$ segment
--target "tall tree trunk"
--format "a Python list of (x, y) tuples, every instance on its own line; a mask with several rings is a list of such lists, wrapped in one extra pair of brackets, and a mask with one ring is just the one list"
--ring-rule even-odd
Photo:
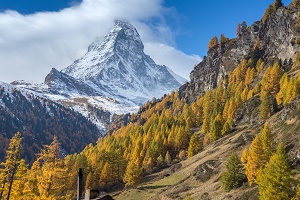
[(9, 188), (7, 196), (7, 200), (9, 200), (12, 186), (14, 178), (14, 174), (15, 176), (17, 166), (15, 166), (12, 173), (11, 178), (9, 182)]
[(3, 194), (6, 182), (4, 182), (2, 188), (0, 195), (0, 199), (2, 199)]

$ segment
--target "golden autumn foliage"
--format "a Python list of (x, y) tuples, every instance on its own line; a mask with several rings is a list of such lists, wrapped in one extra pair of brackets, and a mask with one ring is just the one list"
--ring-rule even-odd
[(244, 165), (246, 170), (246, 174), (249, 184), (252, 185), (256, 180), (257, 175), (260, 168), (265, 166), (266, 164), (269, 160), (273, 152), (273, 141), (270, 130), (269, 129), (269, 125), (267, 124), (266, 123), (263, 129), (260, 134), (255, 137), (250, 146), (250, 150), (244, 150), (242, 155), (241, 160)]
[(215, 35), (210, 41), (208, 45), (208, 49), (210, 50), (211, 49), (219, 44), (219, 43), (218, 39)]
[[(189, 103), (179, 96), (178, 91), (174, 91), (162, 98), (149, 101), (139, 109), (138, 113), (132, 115), (130, 123), (99, 139), (95, 145), (90, 144), (79, 154), (68, 155), (64, 160), (60, 155), (60, 147), (56, 137), (50, 145), (45, 146), (38, 158), (25, 173), (27, 178), (24, 183), (18, 182), (12, 190), (12, 194), (19, 194), (25, 199), (46, 199), (75, 196), (78, 168), (83, 168), (86, 188), (98, 188), (102, 189), (119, 188), (125, 185), (130, 186), (136, 186), (146, 174), (150, 174), (155, 170), (168, 166), (174, 161), (183, 160), (200, 152), (207, 145), (232, 132), (235, 121), (236, 111), (247, 101), (255, 96), (261, 95), (261, 113), (265, 113), (266, 118), (272, 114), (274, 100), (280, 105), (288, 103), (299, 94), (300, 76), (290, 76), (282, 72), (278, 63), (265, 69), (264, 62), (260, 59), (255, 63), (250, 59), (241, 61), (235, 69), (228, 74), (228, 78), (220, 82), (215, 90), (209, 90), (202, 96), (197, 97), (196, 101)], [(250, 184), (255, 183), (259, 169), (267, 164), (273, 153), (273, 142), (268, 124), (266, 124), (261, 133), (254, 139), (249, 150), (243, 152), (241, 160), (246, 169), (246, 174)], [(15, 192), (22, 187), (22, 194)]]
[(259, 199), (264, 200), (270, 199), (281, 200), (288, 200), (294, 197), (296, 192), (294, 188), (297, 184), (298, 180), (294, 178), (294, 172), (290, 169), (289, 163), (283, 144), (279, 142), (276, 152), (271, 156), (269, 161), (266, 166), (260, 169), (257, 176), (256, 181), (258, 185), (259, 193)]

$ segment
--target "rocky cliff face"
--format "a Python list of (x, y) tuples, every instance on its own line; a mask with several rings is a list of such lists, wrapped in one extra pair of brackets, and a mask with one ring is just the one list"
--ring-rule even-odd
[(80, 95), (97, 96), (102, 94), (83, 82), (79, 81), (76, 79), (53, 68), (50, 72), (45, 78), (44, 84), (48, 86), (48, 92), (54, 94), (60, 95), (68, 97), (71, 95), (76, 95), (74, 94)]
[(299, 33), (296, 27), (298, 15), (298, 10), (291, 5), (285, 7), (281, 7), (276, 11), (270, 15), (266, 22), (258, 21), (247, 27), (243, 30), (238, 38), (231, 39), (223, 44), (222, 45), (218, 45), (211, 49), (201, 63), (198, 64), (191, 73), (190, 76), (191, 81), (180, 88), (180, 94), (182, 97), (187, 96), (187, 101), (194, 101), (199, 94), (204, 94), (207, 90), (215, 88), (220, 80), (224, 79), (228, 73), (232, 71), (237, 65), (240, 62), (244, 59), (250, 58), (254, 50), (254, 46), (257, 40), (258, 40), (260, 48), (260, 56), (265, 62), (270, 63), (276, 59), (287, 60), (293, 58), (295, 52), (300, 50), (299, 45), (295, 45), (295, 44), (299, 38)]

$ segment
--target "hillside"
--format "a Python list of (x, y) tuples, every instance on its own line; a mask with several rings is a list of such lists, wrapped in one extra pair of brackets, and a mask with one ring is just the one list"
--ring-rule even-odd
[[(221, 173), (224, 172), (227, 159), (234, 151), (240, 155), (243, 149), (248, 148), (253, 138), (260, 132), (263, 127), (262, 123), (255, 123), (250, 125), (249, 123), (242, 123), (237, 126), (235, 131), (205, 147), (202, 152), (196, 155), (157, 173), (152, 174), (145, 177), (141, 184), (134, 189), (128, 189), (120, 192), (116, 192), (111, 194), (116, 200), (126, 199), (130, 200), (137, 199), (198, 199), (227, 199), (254, 200), (258, 199), (258, 193), (257, 186), (250, 186), (245, 183), (241, 188), (235, 189), (227, 193), (223, 191), (220, 181)], [(276, 142), (283, 140), (287, 147), (291, 164), (298, 172), (296, 177), (300, 178), (300, 138), (298, 133), (300, 129), (300, 114), (299, 110), (300, 106), (300, 100), (297, 98), (283, 109), (267, 120), (272, 128), (272, 132), (276, 138)]]
[(3, 162), (5, 155), (5, 150), (8, 148), (9, 140), (17, 131), (21, 132), (24, 138), (22, 156), (28, 163), (32, 163), (36, 159), (36, 155), (44, 145), (48, 144), (52, 141), (54, 136), (58, 137), (62, 145), (61, 155), (65, 156), (68, 154), (82, 151), (85, 146), (90, 143), (95, 142), (101, 133), (94, 124), (87, 120), (85, 117), (71, 109), (68, 109), (63, 106), (48, 99), (40, 94), (24, 89), (20, 89), (14, 86), (0, 82), (0, 126), (1, 132), (0, 137), (1, 139), (0, 157)]

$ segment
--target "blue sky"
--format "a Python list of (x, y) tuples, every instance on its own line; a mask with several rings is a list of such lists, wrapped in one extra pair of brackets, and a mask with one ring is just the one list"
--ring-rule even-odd
[[(269, 4), (273, 3), (273, 0), (197, 0), (166, 0), (164, 5), (168, 7), (175, 7), (176, 11), (183, 16), (175, 26), (174, 29), (177, 28), (179, 33), (176, 37), (176, 43), (178, 48), (189, 54), (196, 53), (203, 57), (206, 54), (208, 41), (214, 36), (219, 36), (223, 33), (230, 38), (234, 38), (237, 24), (245, 21), (249, 25), (256, 21), (260, 20), (265, 10)], [(282, 2), (286, 5), (290, 3), (290, 0), (286, 0)], [(168, 23), (172, 24), (171, 18)]]
[[(18, 79), (32, 80), (40, 83), (53, 66), (58, 69), (64, 68), (85, 53), (88, 45), (98, 36), (103, 36), (113, 25), (114, 18), (122, 18), (132, 23), (138, 30), (145, 45), (145, 51), (159, 64), (165, 64), (179, 74), (187, 78), (194, 64), (198, 63), (207, 52), (207, 45), (210, 39), (223, 33), (230, 38), (234, 38), (237, 24), (245, 20), (249, 26), (255, 21), (260, 20), (265, 10), (273, 0), (181, 0), (50, 0), (0, 0), (0, 70), (5, 73), (0, 73), (0, 81), (9, 82)], [(283, 0), (284, 5), (290, 4), (291, 0)]]

